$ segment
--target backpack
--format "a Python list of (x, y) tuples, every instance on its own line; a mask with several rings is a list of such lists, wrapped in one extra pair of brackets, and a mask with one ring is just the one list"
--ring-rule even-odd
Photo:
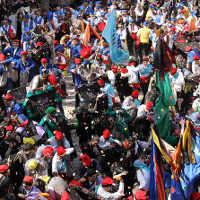
[(53, 75), (55, 76), (57, 84), (58, 83), (60, 83), (60, 81), (62, 74), (61, 70), (57, 69), (58, 68), (53, 68), (52, 71)]

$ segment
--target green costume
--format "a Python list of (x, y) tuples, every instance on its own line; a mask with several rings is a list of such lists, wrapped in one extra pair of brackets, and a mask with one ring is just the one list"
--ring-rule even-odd
[(122, 108), (119, 109), (124, 111), (122, 112), (124, 113), (120, 113), (120, 118), (121, 116), (124, 120), (119, 119), (119, 115), (117, 115), (116, 111), (112, 110), (112, 107), (108, 107), (107, 112), (108, 117), (110, 115), (111, 115), (115, 117), (115, 126), (119, 132), (119, 133), (124, 135), (125, 138), (127, 138), (131, 135), (130, 134), (127, 124), (129, 123), (131, 117), (129, 113), (125, 112), (127, 111)]
[(28, 99), (29, 97), (34, 96), (34, 93), (28, 92), (26, 96), (25, 100), (22, 106), (22, 112), (26, 117), (27, 115), (27, 118), (32, 120), (36, 120), (37, 115), (32, 106), (32, 105)]
[[(40, 124), (41, 125), (46, 129), (48, 137), (49, 138), (53, 136), (54, 136), (54, 131), (57, 130), (58, 130), (57, 124), (53, 121), (51, 119), (51, 121), (48, 119), (46, 119), (46, 115), (41, 119)], [(56, 110), (54, 107), (48, 107), (45, 111), (46, 114), (51, 114), (57, 111)], [(78, 120), (76, 117), (74, 120), (75, 122), (76, 123), (70, 126), (70, 130), (74, 129), (78, 127)], [(58, 115), (62, 115), (68, 125), (67, 121), (67, 119), (62, 113), (58, 113)]]

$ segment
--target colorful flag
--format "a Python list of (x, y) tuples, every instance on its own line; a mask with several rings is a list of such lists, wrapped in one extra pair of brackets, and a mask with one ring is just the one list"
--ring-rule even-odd
[(110, 14), (107, 22), (103, 32), (102, 35), (102, 37), (106, 39), (109, 44), (110, 50), (110, 57), (112, 61), (112, 62), (117, 63), (122, 63), (127, 59), (129, 59), (129, 52), (123, 49), (119, 48), (117, 48), (117, 42), (116, 25), (116, 17), (115, 10), (114, 7)]
[(158, 97), (156, 100), (155, 105), (156, 118), (157, 120), (156, 124), (159, 130), (159, 132), (161, 136), (161, 138), (165, 140), (169, 138), (170, 134), (170, 118), (169, 107), (175, 105), (175, 100), (172, 91), (171, 87), (168, 73), (165, 73), (164, 71), (164, 78), (162, 79), (160, 78), (159, 73), (160, 72), (156, 71), (156, 82), (157, 92), (159, 96)]
[(158, 200), (163, 199), (161, 200), (166, 200), (165, 196), (165, 192), (164, 188), (163, 179), (162, 168), (160, 164), (160, 158), (158, 154), (156, 146), (154, 142), (154, 139), (152, 139), (151, 154), (151, 161), (150, 178), (150, 200)]

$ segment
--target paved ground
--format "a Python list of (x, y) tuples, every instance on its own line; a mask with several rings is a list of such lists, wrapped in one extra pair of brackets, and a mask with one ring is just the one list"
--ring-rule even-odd
[[(72, 115), (72, 111), (74, 110), (75, 106), (75, 95), (74, 86), (70, 86), (70, 85), (72, 82), (72, 77), (69, 73), (66, 79), (66, 87), (68, 95), (63, 101), (63, 107), (65, 112), (65, 116), (67, 117), (69, 125), (70, 123), (74, 123), (74, 115)], [(74, 130), (72, 131), (71, 132), (72, 136), (72, 140), (78, 156), (76, 157), (78, 158), (74, 159), (72, 164), (73, 166), (74, 172), (76, 173), (78, 172), (78, 168), (80, 163), (81, 162), (79, 158), (80, 158), (80, 153), (82, 153), (81, 148), (79, 146), (79, 139), (77, 135), (75, 130)]]

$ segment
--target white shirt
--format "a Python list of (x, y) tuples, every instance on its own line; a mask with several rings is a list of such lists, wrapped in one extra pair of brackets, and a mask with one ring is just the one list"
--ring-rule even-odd
[(192, 73), (197, 76), (200, 76), (200, 62), (197, 64), (195, 64), (194, 60), (192, 63)]
[[(61, 169), (63, 163), (61, 159), (60, 161), (58, 154), (57, 156), (57, 153), (56, 153), (53, 158), (52, 163), (52, 174), (53, 172), (62, 173), (62, 171), (58, 171)], [(74, 148), (72, 147), (64, 150), (66, 150), (65, 156), (66, 154), (66, 156), (69, 155), (74, 152)]]
[(105, 191), (102, 187), (102, 186), (99, 187), (97, 191), (97, 195), (101, 196), (101, 197), (106, 199), (107, 200), (116, 200), (120, 198), (124, 195), (124, 183), (120, 182), (118, 191), (114, 193), (112, 193)]
[(147, 111), (146, 109), (146, 105), (144, 104), (143, 104), (139, 106), (137, 114), (137, 117), (141, 117), (145, 115)]
[(139, 189), (143, 189), (147, 191), (150, 191), (150, 173), (144, 169), (140, 169), (138, 170), (137, 171), (137, 177), (138, 181), (140, 184)]
[[(49, 138), (48, 141), (50, 141), (50, 145), (54, 147), (54, 145), (57, 149), (58, 145), (57, 142), (55, 138), (55, 136), (53, 136)], [(64, 142), (63, 141), (64, 147), (65, 148), (69, 148), (70, 147), (70, 143), (68, 142), (66, 138), (63, 138)]]
[(6, 31), (8, 32), (10, 27), (11, 26), (11, 28), (13, 31), (12, 30), (13, 34), (17, 35), (16, 34), (16, 31), (14, 27), (11, 25), (7, 25), (9, 26), (5, 27), (4, 24), (2, 28), (1, 26), (0, 29), (0, 34), (3, 34), (3, 30), (4, 32), (3, 28), (4, 27)]

